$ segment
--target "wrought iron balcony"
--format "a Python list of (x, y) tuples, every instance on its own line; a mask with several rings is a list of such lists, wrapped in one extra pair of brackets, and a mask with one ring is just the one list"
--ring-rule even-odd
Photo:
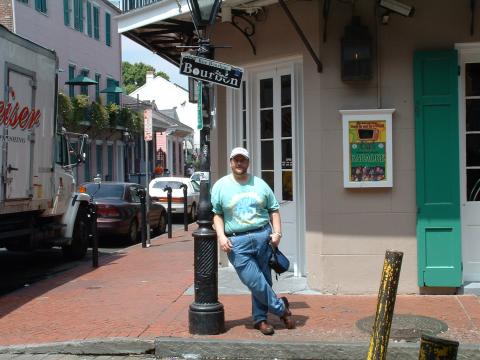
[(122, 0), (122, 9), (123, 13), (124, 13), (137, 9), (162, 1), (163, 0)]

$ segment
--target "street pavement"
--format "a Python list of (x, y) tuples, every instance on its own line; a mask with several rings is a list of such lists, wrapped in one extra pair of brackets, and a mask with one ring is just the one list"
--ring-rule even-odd
[[(233, 359), (249, 358), (330, 359), (365, 359), (370, 337), (369, 332), (362, 330), (375, 313), (377, 295), (324, 295), (309, 289), (304, 278), (297, 278), (290, 274), (282, 275), (274, 287), (278, 293), (287, 294), (297, 325), (296, 330), (286, 330), (279, 318), (271, 317), (271, 322), (275, 327), (275, 334), (267, 338), (252, 327), (250, 315), (250, 297), (230, 268), (219, 269), (219, 299), (225, 309), (225, 334), (204, 336), (190, 334), (188, 330), (188, 309), (193, 300), (193, 243), (192, 232), (198, 225), (191, 224), (188, 233), (178, 229), (169, 240), (165, 234), (152, 240), (152, 247), (144, 248), (139, 244), (100, 258), (100, 267), (94, 270), (88, 262), (0, 298), (0, 359), (30, 360), (85, 359), (151, 359), (154, 353), (158, 358), (170, 359), (228, 358)], [(440, 337), (460, 341), (459, 359), (480, 359), (480, 301), (476, 295), (452, 295), (438, 296), (416, 295), (398, 295), (394, 311), (399, 320), (394, 320), (388, 349), (389, 359), (418, 359), (418, 337), (422, 331), (432, 331)]]

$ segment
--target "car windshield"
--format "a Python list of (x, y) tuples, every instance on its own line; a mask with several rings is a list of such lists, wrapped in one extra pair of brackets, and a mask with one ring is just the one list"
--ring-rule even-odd
[(119, 199), (123, 198), (124, 190), (124, 186), (120, 184), (105, 184), (103, 183), (99, 185), (97, 184), (90, 184), (86, 185), (86, 190), (88, 194), (92, 196), (96, 199), (107, 199), (105, 198), (114, 199)]
[(162, 189), (162, 190), (167, 186), (171, 187), (173, 191), (173, 189), (180, 189), (183, 184), (183, 182), (177, 181), (160, 181), (162, 180), (158, 181), (153, 184), (153, 188), (158, 189)]

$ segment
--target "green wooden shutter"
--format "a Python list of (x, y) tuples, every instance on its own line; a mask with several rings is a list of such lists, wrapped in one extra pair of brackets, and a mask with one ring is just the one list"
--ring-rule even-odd
[(74, 27), (76, 30), (80, 30), (79, 10), (80, 0), (74, 0), (73, 4), (74, 20)]
[[(87, 95), (88, 97), (88, 86), (86, 85), (82, 85), (80, 88), (80, 93), (83, 95)], [(82, 68), (81, 74), (87, 77), (89, 76), (89, 70), (83, 69)]]
[(83, 0), (79, 0), (79, 31), (82, 32), (84, 31), (84, 20), (83, 22), (84, 17), (83, 4)]
[[(75, 76), (75, 66), (73, 65), (69, 65), (69, 80), (72, 80)], [(69, 95), (70, 97), (74, 97), (75, 96), (74, 85), (69, 85)]]
[(111, 16), (109, 13), (105, 13), (105, 34), (106, 36), (105, 41), (107, 46), (111, 46)]
[(88, 0), (86, 4), (87, 18), (87, 32), (89, 37), (92, 37), (92, 7), (90, 2)]
[(69, 0), (65, 0), (63, 1), (64, 5), (64, 23), (66, 26), (70, 26), (70, 13), (69, 4)]
[(100, 81), (101, 75), (99, 74), (95, 74), (95, 81), (97, 81), (97, 84), (95, 84), (95, 97), (96, 101), (99, 101), (100, 97)]
[(48, 13), (47, 12), (46, 0), (35, 0), (35, 9), (40, 12), (44, 13)]
[[(116, 94), (112, 93), (107, 93), (107, 104), (114, 103), (116, 103)], [(107, 88), (115, 86), (116, 82), (115, 80), (111, 78), (107, 78)]]
[(460, 202), (459, 173), (458, 87), (458, 58), (456, 50), (447, 50), (443, 51), (419, 51), (415, 53), (414, 62), (415, 131), (416, 153), (416, 186), (417, 208), (418, 282), (420, 286), (434, 286), (457, 287), (462, 285)]
[(98, 35), (100, 34), (99, 29), (99, 8), (93, 6), (93, 14), (94, 32), (94, 38), (98, 40), (99, 40), (100, 36)]

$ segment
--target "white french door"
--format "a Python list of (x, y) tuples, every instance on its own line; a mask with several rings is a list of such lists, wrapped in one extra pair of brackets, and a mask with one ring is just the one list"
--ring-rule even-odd
[(461, 203), (462, 237), (463, 279), (467, 281), (480, 282), (480, 46), (469, 47), (465, 45), (460, 47), (460, 79), (459, 83), (460, 135), (461, 157), (460, 162), (461, 180), (460, 187)]
[(227, 90), (227, 111), (229, 115), (227, 131), (227, 144), (230, 149), (236, 146), (246, 147), (251, 155), (250, 172), (264, 180), (273, 190), (280, 205), (283, 235), (280, 248), (290, 259), (292, 272), (297, 276), (304, 274), (304, 241), (305, 233), (304, 210), (304, 187), (303, 152), (302, 94), (302, 67), (301, 60), (286, 60), (265, 65), (247, 68), (242, 86), (239, 90)]
[(281, 250), (291, 259), (292, 271), (298, 265), (296, 226), (296, 211), (295, 180), (293, 175), (295, 170), (295, 136), (294, 132), (295, 112), (293, 105), (293, 89), (292, 85), (293, 75), (290, 67), (280, 70), (276, 70), (255, 74), (255, 87), (253, 100), (254, 106), (254, 143), (258, 145), (254, 151), (256, 155), (255, 170), (256, 174), (266, 181), (273, 190), (280, 205), (283, 237), (281, 243)]

